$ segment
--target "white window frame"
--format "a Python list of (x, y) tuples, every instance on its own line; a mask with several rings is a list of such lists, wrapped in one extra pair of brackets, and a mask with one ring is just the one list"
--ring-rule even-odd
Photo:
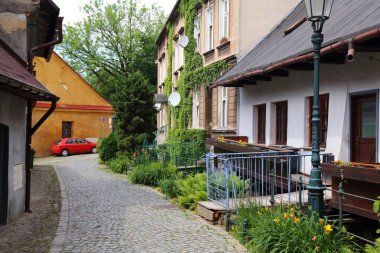
[(160, 75), (159, 82), (161, 85), (165, 80), (167, 72), (166, 69), (166, 60), (164, 55), (161, 59), (159, 66), (160, 71)]
[(219, 127), (222, 128), (227, 128), (228, 126), (228, 87), (222, 87), (219, 87)]
[(199, 52), (200, 52), (201, 48), (201, 44), (200, 46), (201, 40), (201, 12), (199, 12), (194, 20), (194, 38), (196, 42), (196, 51)]
[(214, 3), (212, 2), (210, 2), (208, 7), (206, 9), (206, 23), (205, 32), (206, 34), (205, 39), (205, 43), (206, 51), (209, 51), (213, 49), (214, 31), (213, 22), (214, 24)]
[(229, 8), (230, 8), (229, 4), (229, 0), (219, 0), (219, 39), (221, 39), (224, 37), (229, 38)]
[(194, 90), (193, 93), (193, 128), (199, 128), (200, 126), (200, 91), (198, 90)]

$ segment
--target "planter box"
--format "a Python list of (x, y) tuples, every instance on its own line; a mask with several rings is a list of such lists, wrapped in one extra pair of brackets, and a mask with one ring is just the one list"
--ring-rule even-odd
[[(338, 193), (336, 192), (341, 181), (341, 171), (343, 171), (343, 191), (346, 193), (361, 196), (366, 198), (375, 199), (380, 195), (380, 170), (373, 168), (342, 166), (331, 164), (321, 164), (321, 170), (324, 177), (331, 177), (332, 181), (332, 187), (333, 191), (330, 206), (337, 209), (339, 208), (339, 200)], [(373, 211), (373, 201), (352, 196), (344, 195), (343, 198), (343, 211), (371, 219), (377, 220), (378, 218)]]

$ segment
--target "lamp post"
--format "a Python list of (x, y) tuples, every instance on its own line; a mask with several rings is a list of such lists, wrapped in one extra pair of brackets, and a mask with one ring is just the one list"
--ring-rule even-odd
[(309, 183), (307, 187), (308, 191), (308, 203), (311, 208), (311, 214), (315, 213), (321, 218), (323, 214), (323, 196), (325, 188), (326, 188), (322, 183), (320, 167), (320, 147), (319, 138), (320, 140), (319, 132), (320, 134), (319, 125), (320, 121), (319, 104), (319, 71), (320, 51), (323, 40), (323, 36), (322, 31), (324, 22), (328, 19), (331, 11), (334, 0), (304, 0), (308, 20), (311, 21), (314, 32), (311, 39), (314, 49), (314, 69), (313, 92), (312, 128), (312, 159), (311, 157), (312, 168)]

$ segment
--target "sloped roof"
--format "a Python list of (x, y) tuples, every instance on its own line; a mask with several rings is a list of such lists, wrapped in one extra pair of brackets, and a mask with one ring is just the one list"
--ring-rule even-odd
[(4, 43), (0, 39), (0, 78), (3, 80), (0, 80), (0, 90), (5, 90), (10, 91), (18, 95), (29, 98), (37, 100), (58, 100), (58, 98), (53, 94), (42, 84), (28, 71), (25, 63)]
[[(285, 35), (284, 31), (288, 29), (305, 17), (306, 12), (303, 0), (294, 10), (291, 14), (287, 17), (265, 38), (233, 67), (220, 78), (213, 83), (214, 86), (223, 85), (227, 85), (243, 79), (268, 72), (277, 68), (286, 66), (299, 61), (312, 58), (312, 47), (311, 38), (312, 32), (311, 23), (307, 21), (302, 24), (289, 34)], [(380, 31), (380, 0), (358, 0), (354, 1), (340, 0), (335, 0), (331, 14), (330, 19), (326, 21), (323, 31), (324, 39), (323, 47), (335, 44), (330, 50), (333, 50), (339, 46), (346, 46), (349, 41), (343, 41), (350, 38), (359, 40), (361, 35), (367, 32), (371, 31), (379, 37)], [(340, 44), (335, 45), (338, 41)], [(322, 50), (322, 53), (327, 52)]]

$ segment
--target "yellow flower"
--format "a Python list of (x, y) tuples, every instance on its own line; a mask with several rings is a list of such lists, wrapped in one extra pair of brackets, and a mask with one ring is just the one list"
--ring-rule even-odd
[(266, 212), (270, 210), (269, 209), (268, 207), (264, 207), (266, 208), (264, 209)]
[(324, 226), (325, 232), (327, 234), (328, 234), (333, 231), (333, 230), (330, 224), (328, 224)]
[(324, 219), (320, 218), (319, 217), (318, 223), (322, 225), (323, 223), (324, 225)]
[(273, 220), (277, 223), (279, 223), (280, 222), (280, 218), (278, 217)]
[(290, 211), (293, 212), (294, 210), (294, 208), (291, 208)]
[(298, 223), (300, 220), (298, 217), (294, 217), (294, 223)]
[(315, 235), (312, 239), (312, 241), (315, 241), (317, 238)]
[(320, 247), (318, 246), (314, 249), (317, 251), (321, 250), (320, 249)]
[(290, 214), (290, 218), (293, 218), (294, 216), (294, 214)]
[(285, 220), (288, 219), (288, 214), (287, 213), (283, 213), (283, 217)]

